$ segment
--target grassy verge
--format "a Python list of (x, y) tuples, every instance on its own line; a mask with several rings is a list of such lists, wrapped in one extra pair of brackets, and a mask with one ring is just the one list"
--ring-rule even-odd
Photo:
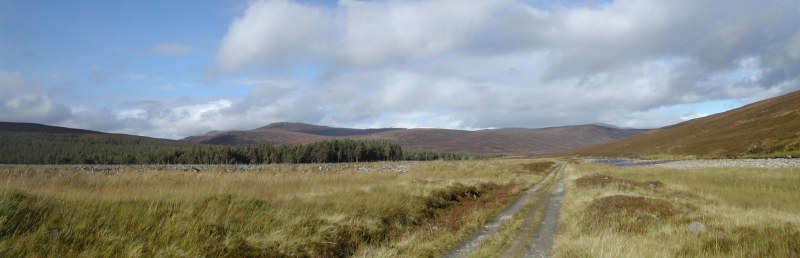
[[(571, 165), (568, 170), (567, 190), (554, 251), (555, 257), (800, 257), (800, 199), (800, 172), (792, 169), (769, 169), (735, 168), (683, 170), (636, 167), (623, 168), (594, 164)], [(690, 230), (692, 222), (701, 222), (704, 226), (703, 230)]]
[[(533, 161), (500, 159), (486, 161), (346, 164), (332, 165), (269, 165), (269, 171), (225, 173), (219, 172), (145, 171), (113, 171), (107, 174), (57, 170), (49, 166), (3, 166), (0, 173), (0, 257), (33, 256), (99, 256), (240, 257), (245, 256), (278, 257), (338, 257), (353, 256), (376, 257), (408, 256), (425, 257), (439, 254), (487, 220), (507, 203), (543, 177), (522, 165)], [(390, 172), (384, 167), (410, 166), (406, 173)]]

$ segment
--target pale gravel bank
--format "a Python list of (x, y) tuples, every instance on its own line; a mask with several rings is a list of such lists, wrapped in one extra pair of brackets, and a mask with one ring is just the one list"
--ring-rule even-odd
[(667, 168), (686, 169), (709, 168), (732, 167), (772, 168), (800, 168), (800, 159), (796, 158), (792, 159), (726, 159), (704, 160), (690, 160), (670, 161), (662, 163), (649, 165), (649, 166)]

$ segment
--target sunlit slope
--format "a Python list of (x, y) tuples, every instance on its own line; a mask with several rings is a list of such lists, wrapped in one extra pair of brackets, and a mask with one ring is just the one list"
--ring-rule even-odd
[(725, 112), (676, 124), (618, 140), (582, 148), (569, 153), (584, 156), (613, 156), (650, 158), (655, 157), (683, 157), (714, 158), (751, 157), (771, 157), (800, 156), (800, 90), (788, 94), (754, 103), (746, 106)]

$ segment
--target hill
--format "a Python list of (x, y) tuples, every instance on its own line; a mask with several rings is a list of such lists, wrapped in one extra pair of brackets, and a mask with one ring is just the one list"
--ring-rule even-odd
[(401, 130), (403, 128), (390, 128), (368, 129), (361, 129), (339, 128), (298, 123), (280, 122), (282, 123), (274, 123), (254, 130), (271, 130), (273, 129), (277, 130), (297, 132), (321, 136), (331, 136), (335, 137), (340, 136), (351, 136), (366, 135), (397, 130)]
[(630, 136), (647, 130), (613, 128), (596, 125), (581, 125), (535, 129), (517, 128), (508, 128), (474, 131), (443, 129), (410, 129), (396, 128), (362, 129), (339, 128), (298, 123), (273, 123), (253, 130), (227, 132), (212, 136), (198, 136), (188, 137), (183, 140), (201, 143), (231, 145), (243, 145), (259, 143), (274, 145), (303, 143), (335, 138), (369, 139), (390, 141), (399, 143), (404, 150), (430, 150), (454, 152), (466, 152), (490, 154), (523, 155), (533, 155), (568, 150)]
[(87, 130), (53, 126), (44, 125), (32, 123), (24, 123), (4, 122), (0, 122), (0, 131), (13, 132), (43, 133), (63, 133), (82, 134), (105, 135), (111, 135), (106, 133), (94, 131)]
[(733, 110), (668, 126), (623, 139), (591, 146), (567, 153), (572, 155), (589, 156), (648, 158), (678, 157), (717, 158), (753, 157), (771, 157), (800, 156), (800, 105), (800, 90), (788, 94), (754, 103)]
[(0, 164), (121, 164), (144, 163), (157, 163), (162, 160), (166, 163), (172, 160), (167, 160), (174, 152), (189, 149), (200, 145), (194, 143), (122, 134), (117, 134), (29, 123), (20, 123), (0, 122)]
[[(188, 142), (119, 134), (114, 134), (35, 124), (11, 123), (0, 123), (0, 164), (172, 164), (217, 164), (320, 163), (401, 160), (433, 160), (478, 159), (492, 157), (487, 155), (462, 154), (426, 151), (425, 152), (413, 151), (404, 152), (396, 142), (370, 140), (332, 139), (301, 145), (284, 144), (278, 147), (262, 144), (239, 146), (205, 145)], [(287, 134), (302, 134), (286, 131)]]

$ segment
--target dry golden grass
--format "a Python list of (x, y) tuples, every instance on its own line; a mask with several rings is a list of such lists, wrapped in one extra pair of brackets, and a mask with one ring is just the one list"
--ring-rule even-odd
[[(800, 184), (800, 172), (792, 169), (769, 169), (735, 168), (684, 170), (638, 167), (623, 168), (596, 164), (571, 165), (568, 169), (567, 190), (554, 251), (554, 257), (800, 257)], [(703, 223), (707, 229), (703, 232), (692, 232), (687, 229), (689, 224), (696, 221)]]
[[(223, 173), (215, 172), (144, 171), (113, 171), (108, 174), (94, 174), (84, 171), (53, 170), (51, 166), (0, 166), (0, 257), (31, 256), (104, 256), (235, 257), (250, 256), (283, 257), (425, 257), (440, 254), (489, 219), (520, 193), (542, 178), (542, 174), (523, 167), (533, 161), (520, 159), (498, 159), (485, 161), (396, 163), (389, 162), (333, 165), (265, 165), (271, 171)], [(402, 173), (384, 171), (380, 168), (397, 165), (412, 165), (410, 171)]]

